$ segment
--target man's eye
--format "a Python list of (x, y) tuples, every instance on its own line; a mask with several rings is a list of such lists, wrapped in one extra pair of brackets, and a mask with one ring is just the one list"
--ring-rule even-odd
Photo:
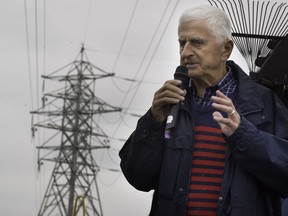
[(186, 40), (179, 40), (179, 43), (180, 47), (184, 47), (186, 43)]
[(190, 39), (190, 44), (195, 46), (199, 46), (205, 44), (205, 42), (203, 40), (199, 39), (192, 39), (191, 41)]

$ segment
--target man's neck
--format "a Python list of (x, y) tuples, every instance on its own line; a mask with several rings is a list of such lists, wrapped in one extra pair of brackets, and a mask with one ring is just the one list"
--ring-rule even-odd
[(203, 97), (205, 93), (207, 88), (213, 86), (214, 86), (218, 83), (224, 78), (228, 71), (226, 68), (220, 73), (218, 73), (218, 76), (211, 77), (211, 79), (192, 79), (194, 83), (195, 87), (197, 91), (198, 96)]

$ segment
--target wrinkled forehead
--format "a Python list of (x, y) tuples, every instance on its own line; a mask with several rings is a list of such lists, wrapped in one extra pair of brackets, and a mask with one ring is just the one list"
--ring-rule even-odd
[(207, 21), (203, 19), (195, 19), (180, 23), (179, 22), (178, 29), (178, 37), (184, 37), (201, 34), (207, 34), (205, 35), (211, 34), (209, 35), (214, 35), (212, 30), (211, 30), (207, 24)]

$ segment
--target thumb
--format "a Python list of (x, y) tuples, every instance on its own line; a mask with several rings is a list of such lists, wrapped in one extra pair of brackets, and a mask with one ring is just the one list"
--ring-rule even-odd
[(221, 123), (221, 119), (223, 119), (223, 117), (221, 113), (217, 111), (216, 110), (213, 114), (213, 119), (217, 122), (218, 122), (221, 127), (220, 123), (221, 125), (220, 121)]

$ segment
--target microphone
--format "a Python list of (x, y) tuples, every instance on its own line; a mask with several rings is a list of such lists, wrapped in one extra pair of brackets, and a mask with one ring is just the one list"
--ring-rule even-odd
[[(170, 108), (169, 114), (167, 118), (165, 132), (165, 138), (168, 139), (171, 137), (171, 133), (174, 129), (176, 125), (177, 120), (179, 111), (180, 103), (176, 103), (178, 104), (173, 104)], [(187, 89), (188, 89), (189, 80), (188, 73), (188, 69), (184, 66), (181, 65), (177, 67), (175, 72), (174, 75), (174, 79), (181, 80), (182, 82), (183, 83), (179, 86), (182, 90)]]

